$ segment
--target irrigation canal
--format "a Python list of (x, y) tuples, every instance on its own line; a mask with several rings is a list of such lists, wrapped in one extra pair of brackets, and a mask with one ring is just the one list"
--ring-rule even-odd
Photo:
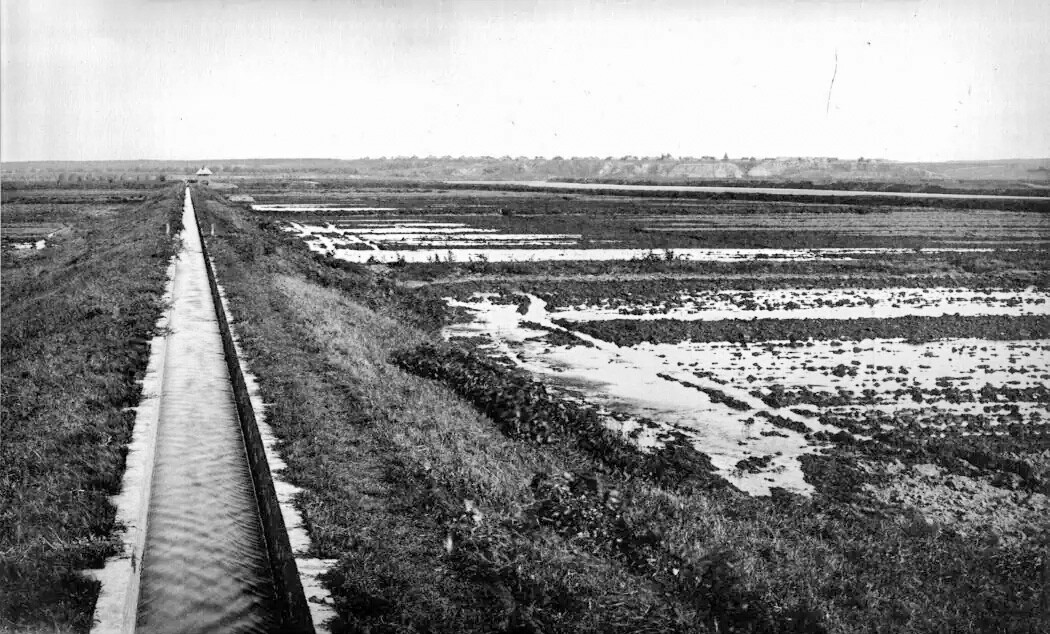
[(175, 263), (172, 303), (161, 390), (155, 454), (137, 612), (136, 632), (270, 632), (283, 630), (281, 600), (267, 548), (266, 536), (228, 367), (205, 255), (190, 194), (187, 188), (183, 216), (183, 245)]

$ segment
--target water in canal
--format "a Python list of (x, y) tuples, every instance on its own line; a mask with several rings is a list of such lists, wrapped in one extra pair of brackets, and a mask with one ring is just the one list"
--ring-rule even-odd
[(146, 545), (143, 556), (137, 632), (260, 632), (277, 631), (278, 613), (261, 524), (206, 271), (193, 208), (187, 191), (184, 213), (184, 245), (176, 263), (172, 310), (162, 384), (160, 415)]

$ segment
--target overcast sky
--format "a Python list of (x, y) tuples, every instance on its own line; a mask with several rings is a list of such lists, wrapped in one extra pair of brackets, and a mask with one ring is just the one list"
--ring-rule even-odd
[(3, 0), (1, 150), (2, 160), (82, 159), (418, 156), (434, 155), (553, 156), (687, 155), (876, 157), (921, 160), (1050, 156), (1050, 6), (1045, 0), (778, 0), (614, 2), (511, 0), (385, 1)]

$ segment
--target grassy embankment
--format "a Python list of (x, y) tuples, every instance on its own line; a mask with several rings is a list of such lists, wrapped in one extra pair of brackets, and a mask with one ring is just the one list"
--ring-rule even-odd
[(62, 221), (71, 225), (40, 251), (3, 252), (2, 285), (2, 432), (0, 458), (0, 630), (85, 631), (89, 628), (99, 584), (80, 575), (81, 570), (98, 566), (115, 550), (114, 511), (108, 497), (118, 492), (135, 412), (125, 409), (137, 403), (148, 358), (148, 343), (160, 313), (168, 261), (175, 250), (175, 241), (165, 235), (165, 223), (181, 224), (181, 200), (173, 187), (147, 195), (144, 202), (123, 205), (100, 215), (92, 203), (83, 203), (78, 214), (65, 213)]
[[(426, 301), (362, 269), (312, 256), (302, 245), (255, 216), (202, 198), (196, 204), (216, 225), (218, 235), (209, 241), (252, 371), (256, 374), (294, 483), (305, 488), (299, 501), (319, 556), (340, 559), (328, 579), (340, 613), (336, 631), (728, 631), (1035, 631), (1047, 626), (1045, 549), (1031, 543), (1004, 546), (948, 530), (914, 512), (900, 513), (863, 494), (849, 460), (820, 463), (808, 470), (818, 478), (818, 494), (809, 500), (778, 491), (772, 498), (750, 498), (707, 478), (666, 478), (645, 469), (627, 470), (580, 437), (567, 425), (544, 425), (544, 417), (565, 422), (563, 405), (540, 389), (476, 356), (433, 349), (439, 364), (427, 371), (441, 381), (423, 380), (392, 363), (396, 354), (435, 341), (425, 327), (436, 323)], [(526, 432), (543, 429), (539, 443)]]

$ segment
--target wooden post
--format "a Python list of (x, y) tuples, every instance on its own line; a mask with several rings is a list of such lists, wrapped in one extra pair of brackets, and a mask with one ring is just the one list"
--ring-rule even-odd
[(170, 236), (170, 223), (166, 223), (166, 235)]

